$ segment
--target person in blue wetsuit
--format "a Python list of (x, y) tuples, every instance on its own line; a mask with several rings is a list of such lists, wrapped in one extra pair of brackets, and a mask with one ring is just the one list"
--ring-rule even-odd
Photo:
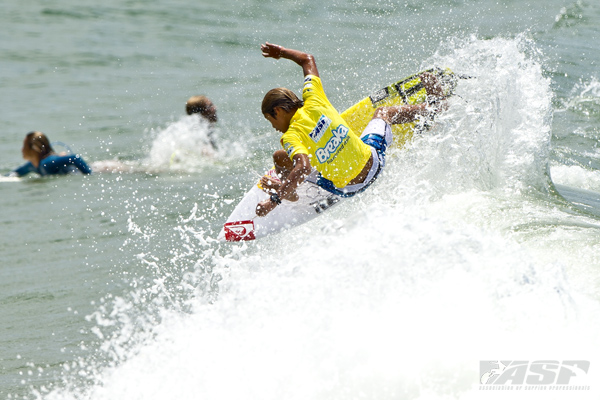
[(79, 155), (71, 154), (56, 154), (53, 149), (46, 135), (38, 131), (34, 131), (27, 134), (24, 140), (22, 151), (23, 157), (28, 162), (10, 173), (9, 176), (23, 176), (33, 172), (37, 173), (42, 176), (51, 175), (63, 175), (79, 171), (84, 174), (91, 174), (92, 170), (87, 164)]

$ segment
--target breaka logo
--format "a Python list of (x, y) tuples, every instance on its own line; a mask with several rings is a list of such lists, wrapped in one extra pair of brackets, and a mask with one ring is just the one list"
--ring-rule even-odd
[(349, 129), (343, 125), (339, 125), (337, 129), (333, 129), (332, 132), (333, 136), (329, 140), (323, 148), (319, 148), (315, 153), (319, 162), (322, 163), (326, 162), (332, 154), (336, 152), (342, 143), (344, 139), (348, 136)]

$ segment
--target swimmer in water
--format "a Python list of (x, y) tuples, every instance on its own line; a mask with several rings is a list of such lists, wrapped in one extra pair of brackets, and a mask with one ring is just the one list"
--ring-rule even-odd
[(28, 174), (34, 172), (42, 176), (53, 175), (63, 175), (79, 171), (84, 174), (91, 174), (92, 170), (80, 156), (75, 154), (57, 154), (52, 147), (49, 140), (46, 135), (38, 131), (32, 131), (26, 135), (23, 143), (22, 154), (24, 159), (29, 161), (7, 175), (12, 176), (23, 176)]
[(214, 149), (217, 149), (216, 142), (214, 136), (214, 131), (213, 126), (218, 122), (217, 113), (217, 109), (210, 99), (207, 96), (201, 95), (199, 96), (193, 96), (188, 99), (186, 103), (186, 113), (189, 115), (197, 114), (209, 122), (208, 136), (210, 143)]

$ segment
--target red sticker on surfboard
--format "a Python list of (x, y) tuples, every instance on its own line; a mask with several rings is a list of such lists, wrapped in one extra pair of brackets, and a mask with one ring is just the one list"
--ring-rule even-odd
[(254, 230), (254, 224), (252, 220), (247, 220), (245, 221), (241, 221), (231, 222), (224, 224), (225, 237), (227, 241), (247, 241), (255, 239)]

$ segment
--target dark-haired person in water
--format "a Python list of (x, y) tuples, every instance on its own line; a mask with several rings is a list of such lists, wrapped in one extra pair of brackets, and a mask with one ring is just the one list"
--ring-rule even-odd
[(80, 156), (75, 154), (57, 154), (52, 147), (49, 140), (46, 135), (38, 131), (32, 131), (26, 135), (23, 143), (22, 154), (27, 163), (12, 171), (9, 176), (23, 176), (33, 172), (37, 173), (42, 176), (53, 175), (63, 175), (79, 171), (84, 174), (91, 174), (92, 170)]
[(209, 98), (203, 95), (199, 96), (194, 96), (190, 97), (186, 103), (186, 113), (189, 115), (196, 114), (200, 114), (204, 118), (211, 123), (216, 123), (218, 119), (217, 118), (217, 109)]
[(209, 129), (207, 133), (210, 143), (215, 150), (217, 147), (214, 136), (214, 131), (213, 126), (218, 122), (217, 114), (217, 110), (214, 104), (206, 95), (191, 96), (186, 103), (186, 114), (191, 115), (198, 114), (202, 118), (209, 122)]

